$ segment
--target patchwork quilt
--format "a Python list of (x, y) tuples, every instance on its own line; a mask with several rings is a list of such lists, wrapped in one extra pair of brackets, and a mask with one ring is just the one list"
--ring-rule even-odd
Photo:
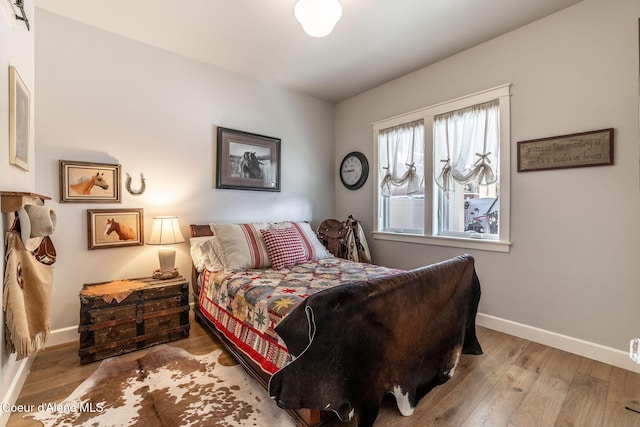
[(400, 270), (379, 266), (349, 261), (339, 258), (326, 258), (318, 260), (308, 261), (282, 270), (268, 269), (256, 269), (212, 272), (205, 270), (203, 274), (199, 303), (202, 312), (224, 335), (268, 373), (273, 374), (287, 364), (292, 359), (284, 343), (273, 329), (298, 305), (309, 296), (327, 289), (346, 284), (351, 284), (399, 273)]

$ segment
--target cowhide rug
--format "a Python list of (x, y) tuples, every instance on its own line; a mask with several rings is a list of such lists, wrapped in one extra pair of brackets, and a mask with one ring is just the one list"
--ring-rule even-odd
[(200, 356), (193, 355), (182, 349), (165, 345), (150, 348), (146, 355), (136, 360), (120, 359), (116, 357), (104, 360), (96, 371), (62, 402), (47, 404), (38, 411), (25, 416), (41, 421), (45, 426), (165, 426), (170, 427), (189, 426), (295, 426), (293, 420), (268, 397), (267, 393), (259, 384), (249, 377), (239, 365), (225, 366), (217, 362), (222, 350), (218, 349), (208, 354)]

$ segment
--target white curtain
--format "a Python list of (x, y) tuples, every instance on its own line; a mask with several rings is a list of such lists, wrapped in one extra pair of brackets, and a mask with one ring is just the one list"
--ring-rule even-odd
[(386, 197), (399, 193), (409, 195), (423, 193), (424, 184), (424, 121), (420, 120), (378, 131), (380, 177), (383, 177), (380, 183), (381, 189), (381, 196)]
[(497, 100), (443, 114), (434, 117), (434, 176), (436, 184), (445, 191), (449, 191), (454, 181), (463, 184), (474, 181), (482, 186), (496, 182), (498, 177), (499, 133), (499, 102)]

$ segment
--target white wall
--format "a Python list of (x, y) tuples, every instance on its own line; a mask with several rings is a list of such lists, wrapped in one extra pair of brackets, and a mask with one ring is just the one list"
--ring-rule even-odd
[[(52, 307), (53, 330), (68, 328), (76, 340), (79, 311), (78, 293), (84, 283), (147, 276), (157, 267), (157, 248), (152, 246), (87, 250), (86, 209), (144, 208), (146, 233), (148, 238), (152, 216), (178, 214), (185, 237), (190, 223), (285, 219), (310, 220), (314, 226), (333, 213), (333, 149), (334, 107), (329, 103), (268, 85), (111, 34), (38, 9), (38, 29), (36, 36), (37, 140), (36, 188), (38, 192), (52, 196), (58, 220), (54, 241), (57, 251)], [(282, 138), (282, 192), (263, 192), (214, 189), (216, 130), (217, 125)], [(144, 172), (147, 190), (142, 196), (132, 196), (123, 188), (122, 204), (93, 204), (59, 203), (59, 163), (60, 159), (121, 164), (123, 172), (132, 175), (134, 189), (140, 186), (139, 175)], [(180, 273), (190, 278), (190, 261), (187, 243), (178, 246), (177, 262)]]
[[(25, 10), (31, 25), (29, 32), (23, 22), (14, 20), (9, 2), (5, 0), (0, 0), (4, 3), (0, 7), (0, 148), (0, 191), (15, 191), (34, 192), (35, 175), (34, 170), (34, 128), (32, 120), (29, 144), (29, 161), (32, 166), (29, 172), (9, 163), (9, 66), (15, 66), (31, 95), (31, 108), (33, 112), (35, 99), (34, 80), (34, 32), (35, 22), (33, 2), (29, 0), (25, 1)], [(24, 370), (27, 365), (27, 361), (19, 363), (15, 361), (15, 355), (7, 353), (4, 343), (4, 312), (0, 316), (0, 384), (0, 403), (9, 401), (18, 396), (11, 396), (12, 393), (19, 392), (20, 386), (13, 383), (19, 370)], [(4, 231), (7, 225), (5, 216), (1, 215), (0, 222), (4, 240)], [(8, 414), (0, 412), (0, 426), (4, 423)], [(5, 256), (4, 243), (0, 247), (0, 255), (3, 261)]]
[[(511, 236), (513, 245), (509, 254), (473, 251), (483, 288), (480, 312), (492, 316), (623, 351), (628, 351), (629, 338), (640, 336), (640, 308), (638, 214), (640, 206), (638, 155), (638, 23), (640, 4), (635, 0), (587, 0), (546, 18), (338, 104), (336, 108), (336, 165), (348, 151), (360, 150), (372, 158), (372, 122), (506, 83), (512, 83), (511, 124), (512, 146), (511, 177)], [(523, 173), (516, 173), (516, 141), (601, 129), (615, 127), (615, 166)], [(453, 256), (465, 251), (450, 248), (370, 240), (374, 261), (394, 267), (411, 268)], [(336, 182), (336, 216), (342, 218), (353, 212), (370, 231), (373, 221), (373, 173), (363, 189), (352, 193)]]

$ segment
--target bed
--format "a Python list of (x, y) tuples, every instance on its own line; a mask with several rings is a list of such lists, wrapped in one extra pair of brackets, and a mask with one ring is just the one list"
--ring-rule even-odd
[[(358, 426), (372, 426), (384, 394), (394, 393), (404, 415), (409, 415), (419, 399), (435, 386), (444, 382), (453, 375), (460, 353), (481, 354), (481, 348), (475, 336), (475, 316), (480, 295), (479, 282), (470, 256), (463, 256), (434, 265), (408, 271), (349, 261), (329, 255), (307, 222), (190, 225), (191, 253), (194, 265), (192, 277), (196, 320), (211, 330), (238, 361), (301, 426), (321, 426), (336, 415), (342, 420), (357, 419)], [(420, 339), (437, 344), (421, 346)], [(412, 351), (416, 345), (426, 350)]]

